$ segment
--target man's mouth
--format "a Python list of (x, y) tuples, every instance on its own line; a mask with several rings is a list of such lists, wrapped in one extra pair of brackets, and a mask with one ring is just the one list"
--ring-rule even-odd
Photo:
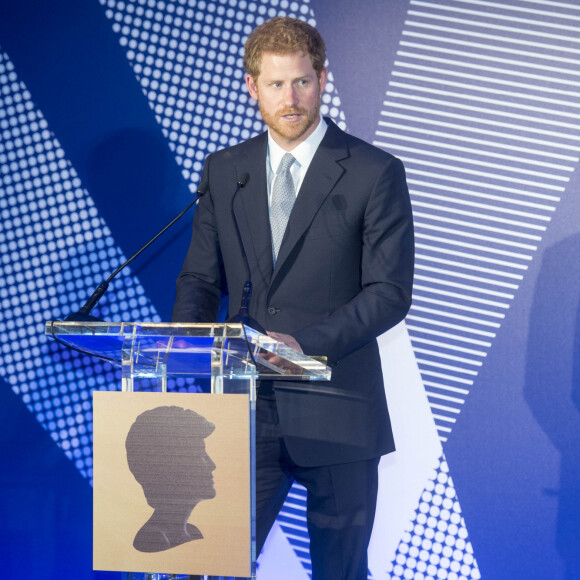
[(281, 117), (290, 120), (295, 120), (301, 117), (303, 112), (297, 111), (293, 112), (287, 112), (282, 114)]

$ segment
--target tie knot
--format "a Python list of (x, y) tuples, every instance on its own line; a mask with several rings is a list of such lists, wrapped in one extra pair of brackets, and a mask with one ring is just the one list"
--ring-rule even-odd
[(295, 161), (295, 159), (292, 154), (288, 153), (285, 153), (279, 165), (277, 173), (278, 174), (289, 170)]

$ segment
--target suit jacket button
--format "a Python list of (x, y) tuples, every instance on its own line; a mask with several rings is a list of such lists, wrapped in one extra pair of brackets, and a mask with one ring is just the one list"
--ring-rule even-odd
[(278, 310), (274, 307), (270, 306), (269, 308), (268, 306), (267, 313), (270, 315), (274, 315), (276, 314)]

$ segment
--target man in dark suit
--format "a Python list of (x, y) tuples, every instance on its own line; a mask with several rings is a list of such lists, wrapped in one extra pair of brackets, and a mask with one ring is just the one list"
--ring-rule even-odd
[(236, 312), (247, 276), (231, 210), (236, 183), (247, 173), (250, 179), (234, 201), (234, 210), (249, 263), (253, 285), (250, 313), (273, 337), (308, 355), (326, 355), (333, 370), (330, 383), (261, 382), (257, 405), (257, 546), (258, 554), (294, 479), (307, 487), (307, 515), (314, 580), (359, 580), (367, 578), (367, 549), (375, 513), (378, 459), (394, 449), (376, 337), (403, 320), (410, 306), (413, 269), (413, 235), (411, 209), (402, 163), (396, 158), (349, 135), (320, 116), (320, 100), (327, 79), (324, 42), (314, 27), (293, 18), (276, 18), (255, 29), (246, 43), (244, 61), (248, 91), (257, 101), (269, 132), (211, 155), (206, 160), (202, 178), (209, 184), (209, 193), (202, 198), (195, 213), (192, 242), (177, 283), (173, 320), (197, 322), (216, 320), (222, 290), (227, 287), (231, 314)]

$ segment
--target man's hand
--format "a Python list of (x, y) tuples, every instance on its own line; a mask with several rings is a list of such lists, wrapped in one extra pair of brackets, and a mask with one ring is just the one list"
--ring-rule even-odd
[[(261, 356), (270, 363), (284, 369), (286, 375), (295, 375), (299, 378), (302, 373), (302, 368), (275, 354), (264, 352)], [(268, 336), (285, 345), (296, 350), (301, 353), (303, 352), (299, 344), (293, 336), (286, 334), (267, 331)]]
[(267, 334), (274, 339), (302, 353), (303, 352), (301, 347), (294, 337), (290, 335), (281, 333), (272, 332), (268, 331)]

